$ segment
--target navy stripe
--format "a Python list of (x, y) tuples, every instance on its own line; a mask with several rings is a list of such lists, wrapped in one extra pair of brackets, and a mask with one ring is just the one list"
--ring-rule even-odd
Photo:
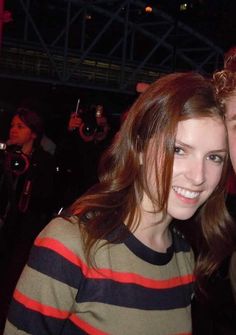
[(190, 246), (178, 231), (174, 230), (176, 231), (172, 231), (172, 235), (173, 241), (172, 245), (167, 249), (166, 253), (161, 253), (149, 248), (149, 247), (145, 245), (140, 241), (132, 234), (130, 233), (124, 242), (127, 247), (138, 257), (151, 264), (158, 265), (165, 265), (169, 263), (173, 256), (173, 253), (184, 252), (190, 252)]
[(83, 288), (77, 295), (76, 299), (77, 303), (84, 302), (97, 302), (120, 306), (128, 307), (137, 309), (152, 310), (166, 310), (185, 307), (191, 304), (191, 295), (193, 291), (193, 284), (189, 284), (178, 287), (165, 289), (152, 289), (146, 288), (133, 284), (126, 284), (115, 282), (111, 280), (95, 279), (88, 279), (84, 284)]
[(84, 335), (88, 333), (81, 329), (68, 319), (64, 320), (54, 318), (46, 316), (42, 316), (39, 312), (33, 311), (29, 309), (24, 307), (24, 306), (13, 299), (9, 313), (8, 318), (9, 322), (11, 322), (15, 327), (28, 333), (32, 335), (46, 335), (50, 334), (54, 335), (58, 334), (77, 335)]
[(65, 320), (56, 319), (40, 315), (40, 313), (33, 311), (25, 307), (13, 299), (9, 312), (8, 316), (8, 320), (16, 327), (30, 334), (35, 335), (43, 335), (54, 334), (52, 335), (60, 334), (60, 332), (63, 327)]
[(54, 251), (47, 248), (34, 246), (33, 247), (27, 264), (32, 268), (55, 279), (64, 283), (74, 288), (78, 288), (83, 278), (83, 275), (80, 268), (67, 260), (62, 256), (58, 254)]

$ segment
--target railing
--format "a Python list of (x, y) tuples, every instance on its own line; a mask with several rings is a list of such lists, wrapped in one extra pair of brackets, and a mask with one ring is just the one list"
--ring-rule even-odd
[[(125, 91), (133, 92), (136, 83), (140, 81), (147, 82), (152, 82), (161, 76), (162, 73), (153, 71), (152, 69), (142, 69), (131, 81), (130, 78), (135, 68), (134, 64), (127, 64), (123, 66), (119, 64), (119, 60), (109, 59), (86, 58), (76, 68), (76, 65), (79, 60), (79, 55), (76, 56), (71, 54), (66, 58), (58, 52), (53, 51), (52, 57), (53, 65), (47, 54), (41, 51), (30, 48), (16, 47), (10, 46), (6, 46), (2, 49), (0, 61), (0, 76), (7, 76), (9, 77), (29, 79), (33, 77), (34, 81), (58, 83), (63, 83), (67, 85), (86, 87), (94, 87), (94, 86), (116, 91), (122, 91), (122, 87), (126, 84)], [(68, 80), (68, 73), (70, 75)]]

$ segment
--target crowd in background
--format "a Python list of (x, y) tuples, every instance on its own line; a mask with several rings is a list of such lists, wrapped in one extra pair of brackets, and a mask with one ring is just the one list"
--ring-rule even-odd
[(80, 106), (79, 100), (75, 109), (68, 117), (61, 135), (57, 140), (47, 137), (45, 121), (40, 112), (29, 100), (25, 100), (10, 114), (3, 114), (0, 138), (0, 250), (0, 263), (1, 268), (0, 291), (1, 298), (0, 307), (0, 330), (3, 326), (10, 300), (18, 278), (26, 262), (31, 247), (35, 238), (47, 223), (63, 209), (69, 205), (79, 196), (84, 193), (87, 189), (98, 181), (97, 171), (100, 157), (112, 139), (116, 130), (111, 127), (102, 105), (89, 105), (85, 108)]

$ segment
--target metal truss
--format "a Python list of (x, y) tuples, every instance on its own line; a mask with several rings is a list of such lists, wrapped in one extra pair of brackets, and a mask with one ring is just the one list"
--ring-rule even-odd
[(181, 22), (176, 14), (173, 18), (160, 10), (153, 8), (152, 13), (146, 13), (144, 9), (146, 5), (145, 1), (131, 0), (118, 1), (62, 0), (9, 0), (6, 4), (12, 13), (13, 21), (4, 25), (0, 64), (0, 76), (4, 77), (51, 83), (59, 85), (74, 86), (100, 89), (104, 91), (112, 91), (128, 93), (133, 93), (137, 82), (152, 82), (163, 74), (178, 71), (198, 71), (204, 74), (210, 74), (222, 65), (223, 51), (209, 40)]

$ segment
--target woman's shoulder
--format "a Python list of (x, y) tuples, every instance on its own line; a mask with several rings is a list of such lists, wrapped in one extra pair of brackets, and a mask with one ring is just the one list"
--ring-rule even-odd
[(59, 243), (71, 249), (73, 249), (80, 244), (81, 238), (81, 234), (78, 222), (75, 217), (64, 218), (62, 217), (56, 217), (49, 222), (37, 237), (38, 241), (41, 240), (46, 240), (52, 243)]

